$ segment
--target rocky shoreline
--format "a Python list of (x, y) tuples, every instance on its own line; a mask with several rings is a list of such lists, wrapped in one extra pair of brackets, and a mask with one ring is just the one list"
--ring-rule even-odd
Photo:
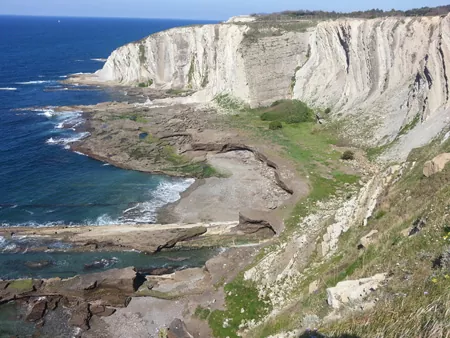
[[(172, 272), (168, 270), (149, 271), (146, 277), (133, 268), (108, 270), (103, 272), (81, 275), (67, 279), (1, 281), (0, 305), (13, 301), (22, 309), (23, 320), (36, 324), (35, 333), (45, 337), (50, 326), (72, 327), (70, 335), (89, 337), (100, 337), (115, 326), (104, 317), (116, 315), (118, 321), (137, 311), (127, 307), (130, 301), (138, 307), (159, 302), (163, 306), (176, 309), (177, 317), (170, 311), (158, 315), (159, 321), (153, 326), (156, 331), (166, 327), (174, 331), (182, 328), (200, 332), (202, 336), (210, 336), (210, 330), (206, 325), (195, 320), (192, 315), (198, 304), (223, 308), (223, 292), (214, 285), (232, 280), (241, 269), (251, 261), (251, 257), (274, 236), (283, 230), (282, 211), (308, 192), (308, 185), (296, 175), (290, 164), (275, 156), (266, 145), (256, 143), (223, 123), (223, 119), (213, 106), (171, 103), (167, 93), (151, 90), (126, 88), (135, 97), (151, 97), (156, 101), (163, 99), (164, 103), (126, 103), (108, 102), (92, 106), (58, 107), (55, 111), (82, 111), (86, 122), (82, 127), (90, 136), (71, 145), (71, 149), (121, 168), (157, 174), (197, 178), (194, 184), (182, 194), (180, 200), (159, 210), (159, 218), (164, 225), (122, 225), (99, 227), (84, 226), (74, 227), (63, 226), (40, 228), (18, 227), (0, 229), (0, 235), (7, 239), (28, 238), (38, 240), (43, 244), (29, 248), (29, 252), (44, 252), (50, 249), (48, 244), (54, 242), (63, 243), (64, 252), (100, 252), (134, 250), (151, 254), (176, 247), (191, 248), (227, 246), (231, 249), (209, 260), (203, 268)], [(236, 241), (256, 244), (235, 245)], [(115, 312), (119, 307), (125, 307), (123, 311)], [(17, 290), (14, 285), (25, 286)], [(217, 304), (211, 304), (211, 300), (218, 300)]]

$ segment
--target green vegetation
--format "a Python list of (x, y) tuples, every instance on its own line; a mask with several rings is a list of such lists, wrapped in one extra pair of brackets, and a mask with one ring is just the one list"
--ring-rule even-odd
[(442, 16), (447, 15), (450, 11), (450, 5), (444, 5), (444, 6), (416, 8), (408, 10), (397, 10), (393, 9), (386, 11), (379, 9), (372, 9), (364, 11), (344, 12), (335, 12), (337, 11), (330, 12), (319, 10), (312, 11), (308, 10), (284, 11), (280, 13), (264, 14), (254, 14), (258, 20), (262, 21), (279, 23), (280, 21), (287, 20), (291, 21), (294, 20), (319, 20), (343, 18), (362, 18), (371, 19), (381, 17), (401, 17), (405, 16), (409, 17), (424, 16)]
[(153, 79), (151, 79), (146, 82), (144, 82), (138, 83), (138, 87), (144, 88), (152, 86), (153, 82)]
[(31, 279), (24, 279), (22, 280), (16, 280), (11, 282), (8, 287), (9, 290), (16, 290), (21, 292), (25, 292), (28, 290), (32, 290), (33, 288), (33, 280)]
[(262, 113), (260, 117), (262, 121), (275, 121), (287, 123), (295, 123), (310, 122), (314, 121), (314, 114), (313, 110), (304, 103), (298, 100), (281, 100), (275, 102)]
[(347, 150), (342, 154), (341, 159), (344, 160), (354, 160), (354, 152), (349, 150)]
[(264, 299), (260, 299), (256, 286), (251, 282), (244, 280), (241, 275), (232, 282), (227, 284), (224, 288), (226, 296), (226, 311), (215, 310), (209, 315), (208, 322), (212, 330), (215, 337), (224, 337), (236, 338), (241, 324), (248, 321), (261, 319), (271, 310)]
[(402, 135), (406, 134), (416, 126), (420, 121), (420, 114), (416, 114), (416, 115), (411, 122), (406, 125), (399, 131), (398, 136), (398, 137)]
[(143, 65), (147, 62), (145, 46), (141, 43), (139, 46), (139, 58), (141, 65)]
[(188, 73), (188, 88), (192, 88), (193, 79), (195, 70), (195, 61), (196, 57), (194, 54), (191, 59), (190, 67)]
[(249, 109), (243, 102), (227, 93), (223, 93), (215, 96), (214, 100), (220, 108), (224, 109), (225, 110), (236, 112), (244, 112), (248, 110)]
[(202, 320), (207, 320), (211, 312), (211, 310), (206, 308), (204, 308), (200, 306), (198, 306), (195, 311), (194, 315), (198, 318)]
[(318, 22), (317, 20), (302, 20), (304, 21), (288, 22), (266, 22), (258, 21), (251, 23), (245, 23), (250, 28), (244, 35), (243, 43), (253, 43), (257, 42), (261, 39), (267, 37), (280, 36), (286, 32), (306, 32), (308, 28), (316, 26)]
[(281, 122), (279, 121), (271, 121), (269, 124), (269, 129), (272, 130), (277, 130), (282, 128), (283, 127)]
[(118, 119), (122, 120), (123, 119), (127, 119), (140, 123), (145, 124), (149, 122), (146, 117), (142, 116), (142, 114), (138, 113), (128, 113), (130, 114), (125, 114), (114, 117), (113, 119)]

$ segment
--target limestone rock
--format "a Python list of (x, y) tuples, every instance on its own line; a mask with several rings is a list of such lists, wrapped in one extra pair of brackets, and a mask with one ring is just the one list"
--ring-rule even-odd
[(91, 313), (89, 311), (89, 307), (87, 303), (82, 303), (73, 310), (72, 313), (71, 317), (69, 321), (69, 325), (73, 326), (78, 327), (83, 330), (89, 330), (90, 326), (89, 325), (89, 321), (91, 317)]
[(359, 242), (358, 248), (367, 248), (368, 246), (376, 241), (376, 236), (375, 236), (378, 232), (378, 230), (372, 230), (366, 235), (360, 239), (360, 244)]
[(167, 338), (193, 338), (193, 337), (187, 330), (185, 323), (179, 319), (174, 319), (170, 325), (167, 334)]
[(429, 177), (437, 173), (442, 171), (447, 163), (450, 162), (450, 153), (442, 153), (433, 158), (432, 160), (425, 162), (424, 166), (423, 171), (424, 176)]
[(36, 322), (43, 318), (44, 315), (47, 308), (47, 303), (46, 299), (38, 299), (32, 306), (31, 310), (30, 311), (26, 317), (26, 320), (32, 322)]
[(387, 276), (384, 272), (368, 278), (364, 278), (357, 280), (352, 280), (340, 282), (334, 287), (327, 289), (328, 303), (332, 308), (337, 309), (341, 308), (343, 306), (352, 307), (364, 305), (364, 301), (369, 294), (377, 289)]
[(316, 281), (311, 282), (309, 286), (309, 294), (312, 294), (319, 290), (319, 281), (316, 280)]
[(106, 317), (110, 316), (115, 313), (116, 310), (114, 308), (106, 307), (102, 305), (91, 305), (89, 308), (90, 311), (92, 315), (94, 315), (102, 317)]

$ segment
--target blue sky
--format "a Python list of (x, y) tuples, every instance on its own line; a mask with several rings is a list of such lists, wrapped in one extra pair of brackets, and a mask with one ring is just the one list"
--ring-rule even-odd
[(0, 14), (35, 15), (62, 16), (86, 16), (163, 18), (210, 19), (224, 19), (235, 15), (286, 10), (303, 9), (315, 10), (317, 9), (343, 11), (363, 10), (374, 8), (389, 9), (393, 8), (404, 9), (427, 6), (447, 5), (448, 1), (421, 0), (368, 0), (364, 1), (358, 0), (337, 1), (323, 0), (306, 0), (302, 1), (294, 0), (0, 0)]

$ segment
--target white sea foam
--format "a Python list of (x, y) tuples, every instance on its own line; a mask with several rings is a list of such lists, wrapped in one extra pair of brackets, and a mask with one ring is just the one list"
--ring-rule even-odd
[(7, 240), (2, 236), (0, 236), (0, 248), (5, 246), (7, 242)]
[(87, 156), (87, 155), (77, 151), (74, 152), (77, 154), (83, 156)]
[(15, 84), (25, 85), (42, 84), (47, 83), (51, 83), (55, 81), (47, 80), (39, 80), (37, 81), (30, 81), (22, 82), (18, 82)]
[(91, 134), (88, 132), (82, 132), (84, 133), (79, 133), (69, 137), (64, 137), (56, 138), (50, 137), (46, 142), (47, 144), (58, 145), (62, 145), (67, 146), (72, 143), (79, 141), (89, 136)]
[(10, 87), (2, 87), (4, 88), (0, 88), (0, 91), (16, 91), (17, 89), (18, 88)]
[(59, 78), (67, 78), (69, 76), (66, 75), (62, 75), (64, 76), (59, 76)]
[(124, 211), (121, 220), (126, 223), (155, 223), (157, 219), (157, 210), (170, 203), (173, 203), (180, 199), (180, 194), (190, 187), (195, 181), (195, 179), (178, 179), (176, 180), (171, 180), (162, 182), (157, 186), (156, 190), (151, 193), (151, 199), (146, 202), (140, 203)]
[(104, 58), (93, 58), (90, 60), (100, 62), (105, 62), (108, 60)]

